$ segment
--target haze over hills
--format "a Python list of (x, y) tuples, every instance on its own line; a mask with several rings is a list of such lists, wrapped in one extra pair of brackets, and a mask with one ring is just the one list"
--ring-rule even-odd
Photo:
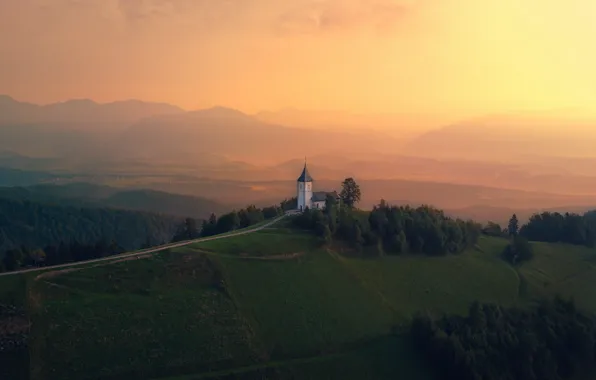
[(74, 127), (97, 123), (109, 123), (113, 125), (119, 123), (131, 123), (148, 116), (166, 114), (175, 114), (184, 112), (181, 108), (165, 103), (157, 103), (134, 100), (117, 101), (109, 103), (101, 104), (89, 99), (76, 99), (44, 105), (40, 105), (18, 101), (7, 95), (0, 95), (0, 124), (56, 123), (65, 124)]
[(267, 123), (320, 130), (360, 130), (365, 129), (370, 132), (384, 133), (399, 140), (409, 139), (437, 126), (441, 125), (442, 115), (422, 114), (360, 114), (343, 111), (303, 110), (292, 108), (287, 108), (277, 111), (261, 111), (254, 116)]
[(323, 153), (361, 152), (375, 152), (388, 153), (393, 151), (398, 143), (384, 134), (367, 132), (363, 130), (346, 132), (338, 131), (324, 131), (270, 124), (261, 121), (256, 118), (231, 109), (218, 107), (176, 115), (154, 117), (141, 120), (130, 127), (117, 138), (122, 150), (132, 156), (137, 155), (151, 159), (156, 156), (174, 160), (184, 154), (191, 155), (196, 151), (221, 154), (231, 159), (253, 162), (273, 162)]
[[(596, 159), (587, 157), (592, 143), (588, 133), (583, 138), (561, 135), (556, 126), (570, 125), (587, 129), (592, 125), (588, 117), (565, 118), (558, 114), (526, 114), (485, 117), (426, 132), (418, 136), (409, 136), (407, 127), (389, 135), (381, 130), (397, 119), (388, 117), (289, 110), (281, 112), (250, 115), (225, 107), (216, 107), (188, 112), (167, 104), (130, 101), (101, 104), (85, 100), (76, 100), (44, 106), (22, 103), (5, 96), (0, 101), (4, 116), (0, 117), (0, 167), (5, 168), (4, 185), (29, 185), (37, 183), (82, 181), (116, 186), (120, 188), (149, 189), (202, 197), (229, 204), (256, 202), (264, 205), (293, 194), (295, 178), (306, 155), (311, 171), (321, 188), (338, 187), (341, 180), (353, 176), (368, 189), (362, 207), (370, 207), (383, 197), (419, 203), (431, 203), (447, 209), (480, 208), (485, 216), (494, 207), (518, 207), (523, 210), (569, 206), (588, 207), (596, 203), (596, 173), (593, 165)], [(316, 126), (325, 120), (336, 123), (323, 130)], [(570, 151), (585, 153), (586, 157), (571, 157)], [(455, 194), (469, 191), (473, 194), (464, 199)]]
[(411, 140), (404, 148), (404, 153), (408, 154), (447, 158), (458, 158), (509, 161), (519, 161), (522, 157), (543, 156), (560, 157), (596, 157), (593, 147), (596, 142), (596, 117), (572, 113), (542, 113), (531, 113), (509, 114), (483, 117), (457, 123), (424, 133)]
[(140, 119), (158, 114), (170, 114), (184, 112), (179, 108), (165, 103), (153, 103), (131, 100), (100, 104), (88, 99), (79, 99), (45, 105), (39, 105), (17, 101), (7, 95), (0, 95), (0, 151), (6, 150), (14, 153), (46, 158), (69, 157), (72, 161), (80, 158), (95, 159), (105, 155), (106, 146), (116, 135), (119, 130)]

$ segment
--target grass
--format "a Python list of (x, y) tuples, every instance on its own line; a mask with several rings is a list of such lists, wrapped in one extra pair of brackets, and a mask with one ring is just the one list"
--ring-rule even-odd
[(266, 379), (270, 380), (311, 379), (340, 379), (351, 380), (374, 379), (394, 379), (397, 373), (405, 379), (428, 380), (434, 379), (434, 373), (425, 366), (420, 357), (412, 353), (409, 342), (401, 337), (393, 336), (386, 336), (362, 343), (356, 349), (349, 349), (344, 352), (309, 358), (292, 359), (283, 361), (271, 362), (263, 366), (253, 366), (227, 371), (222, 371), (201, 375), (193, 375), (165, 378), (160, 380), (187, 380), (210, 379), (215, 380), (232, 379), (241, 380)]
[(33, 378), (54, 379), (136, 378), (196, 371), (207, 371), (256, 363), (259, 359), (259, 349), (253, 346), (250, 328), (231, 300), (220, 287), (219, 270), (203, 255), (198, 254), (191, 256), (167, 252), (149, 259), (133, 261), (70, 273), (38, 282), (35, 290), (43, 299), (34, 318), (36, 328), (32, 335), (32, 344), (40, 354), (32, 359)]
[(310, 235), (304, 234), (281, 234), (277, 232), (264, 229), (255, 233), (236, 236), (224, 239), (220, 239), (197, 243), (192, 246), (208, 251), (234, 255), (255, 256), (267, 256), (299, 253), (312, 250), (320, 244)]
[(366, 290), (351, 278), (336, 261), (323, 251), (314, 251), (295, 260), (266, 261), (250, 262), (226, 258), (219, 258), (231, 281), (231, 293), (241, 309), (253, 324), (271, 355), (274, 359), (311, 355), (332, 351), (342, 344), (367, 337), (388, 333), (393, 323), (393, 316), (391, 310), (387, 309)]
[(28, 277), (20, 275), (16, 276), (4, 276), (0, 277), (0, 304), (7, 304), (20, 307), (24, 307), (26, 302), (27, 296), (26, 298), (28, 283)]
[(420, 255), (388, 256), (381, 259), (365, 259), (337, 257), (345, 265), (347, 270), (354, 274), (364, 286), (379, 294), (398, 313), (401, 322), (407, 322), (414, 313), (423, 310), (436, 314), (447, 313), (466, 313), (470, 303), (475, 300), (492, 301), (504, 304), (512, 304), (517, 301), (519, 280), (515, 271), (495, 254), (494, 248), (495, 242), (488, 239), (481, 242), (482, 248), (490, 252), (471, 250), (461, 254), (444, 257), (428, 257)]
[(596, 250), (582, 247), (563, 244), (534, 243), (535, 257), (530, 261), (521, 265), (519, 271), (528, 284), (529, 294), (534, 298), (557, 294), (567, 297), (573, 297), (580, 307), (596, 312), (596, 300), (594, 286), (596, 282)]
[[(26, 342), (27, 332), (29, 328), (26, 308), (28, 279), (24, 276), (7, 276), (5, 277), (0, 277), (0, 347), (4, 346), (8, 342)], [(27, 378), (30, 359), (29, 351), (27, 349), (25, 344), (17, 348), (7, 349), (0, 349), (0, 379), (18, 379)], [(9, 307), (16, 306), (16, 310)]]
[(24, 300), (27, 287), (30, 316), (33, 323), (30, 343), (32, 379), (159, 378), (184, 379), (206, 378), (217, 379), (307, 379), (330, 378), (353, 379), (431, 379), (427, 366), (411, 353), (408, 341), (392, 332), (393, 326), (406, 324), (413, 313), (425, 309), (435, 313), (465, 313), (472, 300), (492, 301), (507, 305), (524, 305), (538, 297), (559, 293), (574, 296), (579, 305), (596, 312), (593, 285), (596, 281), (596, 251), (567, 245), (535, 243), (535, 259), (515, 268), (504, 262), (499, 256), (507, 241), (502, 239), (482, 237), (476, 248), (458, 255), (433, 258), (416, 255), (390, 256), (371, 259), (343, 256), (318, 246), (312, 236), (277, 227), (249, 234), (198, 243), (153, 255), (147, 259), (126, 261), (111, 265), (91, 267), (33, 280), (37, 275), (0, 277), (0, 298)]

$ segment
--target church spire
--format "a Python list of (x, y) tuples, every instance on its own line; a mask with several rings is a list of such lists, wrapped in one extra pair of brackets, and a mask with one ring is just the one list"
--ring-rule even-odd
[(300, 176), (297, 181), (300, 182), (312, 182), (313, 180), (308, 171), (307, 167), (306, 156), (303, 170)]

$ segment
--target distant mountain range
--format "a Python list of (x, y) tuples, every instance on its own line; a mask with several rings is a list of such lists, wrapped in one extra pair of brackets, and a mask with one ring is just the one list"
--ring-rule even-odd
[(89, 100), (75, 100), (43, 106), (20, 102), (3, 95), (0, 99), (0, 150), (33, 157), (64, 157), (97, 161), (109, 158), (113, 160), (139, 160), (164, 163), (191, 163), (200, 165), (206, 155), (215, 155), (233, 160), (283, 160), (328, 152), (338, 152), (344, 155), (346, 151), (377, 152), (392, 152), (399, 142), (383, 134), (368, 132), (364, 130), (347, 132), (339, 131), (322, 131), (271, 124), (233, 109), (222, 107), (186, 112), (177, 107), (165, 104), (129, 101), (99, 104)]
[(0, 95), (0, 124), (55, 123), (73, 124), (78, 123), (131, 123), (143, 118), (155, 115), (176, 114), (184, 112), (181, 108), (165, 103), (154, 103), (135, 100), (129, 100), (100, 104), (88, 99), (79, 99), (45, 105), (40, 105), (18, 101), (6, 95)]
[[(379, 131), (368, 131), (356, 127), (376, 118), (350, 119), (343, 113), (317, 113), (295, 110), (248, 115), (230, 108), (218, 107), (188, 112), (169, 104), (143, 102), (134, 100), (101, 104), (88, 100), (75, 100), (43, 106), (19, 102), (7, 96), (0, 96), (0, 167), (13, 169), (4, 171), (4, 182), (22, 185), (56, 180), (44, 178), (46, 172), (59, 173), (61, 177), (96, 183), (111, 183), (120, 177), (128, 184), (141, 182), (152, 187), (177, 192), (182, 188), (193, 189), (192, 194), (203, 195), (204, 189), (196, 189), (198, 181), (214, 180), (221, 187), (221, 181), (244, 182), (280, 181), (293, 179), (307, 157), (316, 179), (337, 181), (349, 176), (368, 181), (383, 179), (425, 182), (439, 182), (580, 196), (586, 199), (596, 194), (596, 154), (592, 148), (596, 143), (596, 125), (587, 118), (566, 118), (559, 115), (497, 115), (458, 123), (403, 140)], [(323, 119), (335, 126), (324, 131), (313, 127)], [(350, 125), (349, 131), (340, 129), (341, 124)], [(14, 169), (25, 169), (31, 173), (18, 172)], [(303, 120), (307, 127), (299, 127)]]
[(403, 154), (445, 158), (457, 158), (510, 161), (519, 161), (530, 156), (543, 156), (596, 157), (594, 147), (596, 143), (596, 117), (543, 113), (519, 114), (511, 115), (498, 115), (479, 118), (450, 125), (421, 134), (404, 146)]

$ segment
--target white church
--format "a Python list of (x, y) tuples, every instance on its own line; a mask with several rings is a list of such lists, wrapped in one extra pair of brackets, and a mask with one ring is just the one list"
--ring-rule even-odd
[(339, 196), (336, 191), (328, 192), (323, 191), (313, 192), (313, 179), (309, 173), (307, 168), (306, 161), (301, 175), (297, 178), (297, 208), (299, 211), (303, 211), (307, 208), (314, 209), (323, 209), (325, 206), (327, 195), (333, 196), (339, 203)]

